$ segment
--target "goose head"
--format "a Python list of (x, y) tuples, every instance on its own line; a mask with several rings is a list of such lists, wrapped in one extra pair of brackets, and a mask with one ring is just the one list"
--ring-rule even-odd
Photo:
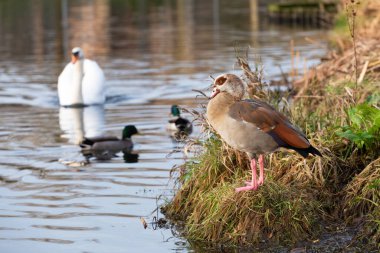
[(83, 50), (79, 47), (74, 47), (72, 50), (71, 60), (72, 64), (74, 64), (79, 60), (84, 59), (84, 55)]
[(215, 97), (219, 94), (228, 94), (237, 100), (241, 100), (243, 97), (245, 93), (245, 87), (243, 83), (239, 77), (233, 74), (222, 74), (216, 78), (212, 86), (213, 90), (211, 95), (211, 99)]
[(133, 125), (128, 125), (124, 127), (122, 134), (122, 138), (123, 140), (131, 138), (132, 135), (137, 134), (138, 134), (138, 132), (137, 128)]

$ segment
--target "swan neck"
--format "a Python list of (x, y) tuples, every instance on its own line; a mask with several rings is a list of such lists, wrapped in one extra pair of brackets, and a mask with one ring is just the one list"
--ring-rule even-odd
[(73, 82), (74, 88), (74, 104), (83, 104), (82, 86), (83, 74), (83, 59), (79, 59), (74, 65), (74, 74), (73, 78), (74, 78)]

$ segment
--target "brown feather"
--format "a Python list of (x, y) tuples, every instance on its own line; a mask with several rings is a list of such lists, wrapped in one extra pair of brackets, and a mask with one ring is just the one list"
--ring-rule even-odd
[(287, 144), (292, 147), (299, 148), (307, 148), (311, 145), (310, 144), (300, 133), (293, 128), (289, 127), (285, 124), (283, 123), (279, 123), (273, 130), (273, 132), (277, 134), (279, 138)]
[(275, 133), (279, 139), (289, 146), (297, 148), (308, 148), (310, 144), (302, 132), (295, 128), (287, 118), (282, 114), (276, 111), (274, 108), (262, 101), (256, 100), (245, 100), (234, 103), (231, 107), (229, 112), (230, 116), (237, 120), (242, 120), (255, 125), (258, 128), (264, 132), (269, 133)]
[(245, 101), (240, 101), (233, 104), (230, 109), (229, 113), (231, 117), (237, 120), (242, 120), (255, 125), (256, 127), (265, 132), (268, 132), (275, 128), (277, 124), (277, 120), (278, 116), (276, 115), (276, 111), (267, 108), (263, 106), (259, 103), (255, 100), (243, 100)]

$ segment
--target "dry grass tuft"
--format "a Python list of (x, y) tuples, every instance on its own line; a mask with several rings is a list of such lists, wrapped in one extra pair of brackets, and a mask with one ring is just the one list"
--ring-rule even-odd
[(343, 203), (343, 209), (346, 216), (351, 218), (360, 217), (364, 215), (374, 211), (376, 208), (380, 208), (380, 157), (369, 164), (345, 187), (345, 197)]
[(343, 215), (349, 223), (360, 221), (363, 223), (363, 232), (360, 236), (368, 239), (372, 238), (372, 242), (378, 244), (380, 247), (380, 157), (367, 165), (344, 189), (345, 196), (342, 205)]
[(317, 221), (322, 211), (321, 205), (308, 193), (298, 188), (276, 182), (268, 177), (265, 184), (256, 192), (236, 193), (234, 189), (243, 183), (243, 178), (249, 178), (249, 166), (245, 154), (234, 151), (226, 146), (218, 139), (214, 137), (204, 143), (205, 152), (196, 161), (186, 164), (186, 171), (181, 177), (181, 187), (171, 203), (165, 207), (166, 214), (173, 219), (185, 221), (185, 234), (190, 239), (217, 243), (246, 245), (267, 240), (272, 242), (293, 243), (299, 240), (315, 234), (319, 227)]
[(239, 185), (226, 183), (199, 196), (203, 200), (196, 202), (193, 211), (187, 219), (188, 227), (187, 233), (190, 239), (203, 240), (227, 244), (236, 244), (245, 245), (259, 242), (270, 239), (272, 242), (293, 243), (298, 240), (306, 238), (315, 232), (317, 218), (316, 211), (319, 207), (317, 202), (310, 201), (310, 197), (305, 194), (299, 194), (299, 191), (285, 185), (280, 185), (271, 180), (267, 180), (265, 185), (255, 192), (246, 192), (243, 194), (236, 194), (233, 188)]

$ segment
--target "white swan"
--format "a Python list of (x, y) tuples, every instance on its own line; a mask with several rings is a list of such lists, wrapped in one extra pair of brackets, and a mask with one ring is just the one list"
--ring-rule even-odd
[(98, 104), (103, 104), (105, 101), (105, 78), (102, 70), (96, 62), (91, 60), (85, 59), (82, 49), (78, 47), (72, 49), (71, 62), (67, 64), (58, 79), (58, 94), (61, 107), (62, 106), (80, 106)]

